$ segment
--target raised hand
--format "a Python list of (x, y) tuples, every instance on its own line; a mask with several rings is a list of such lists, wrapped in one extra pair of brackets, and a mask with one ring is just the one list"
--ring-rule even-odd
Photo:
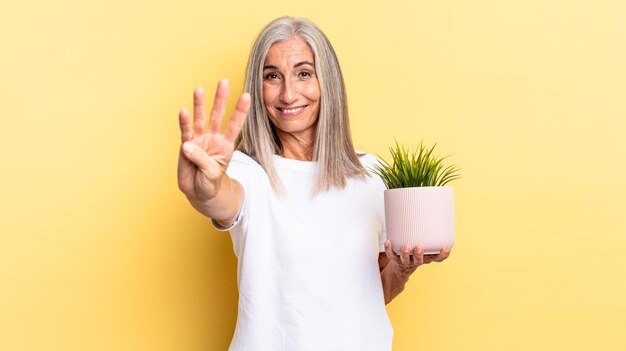
[(242, 128), (248, 113), (250, 105), (250, 97), (248, 93), (242, 94), (238, 101), (234, 112), (223, 133), (219, 132), (224, 117), (228, 95), (229, 85), (227, 80), (221, 80), (218, 85), (207, 129), (206, 123), (205, 100), (203, 88), (197, 88), (194, 93), (194, 108), (192, 121), (186, 108), (182, 109), (179, 114), (179, 119), (182, 143), (180, 149), (178, 168), (178, 186), (196, 208), (201, 204), (211, 200), (217, 196), (225, 176), (225, 172), (234, 152), (234, 143)]

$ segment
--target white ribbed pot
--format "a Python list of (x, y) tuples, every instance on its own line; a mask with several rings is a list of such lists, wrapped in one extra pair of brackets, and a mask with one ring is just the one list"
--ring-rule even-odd
[(448, 186), (431, 186), (427, 187), (398, 188), (385, 190), (384, 194), (386, 229), (387, 237), (392, 243), (394, 252), (399, 254), (403, 244), (408, 244), (413, 247), (419, 244), (424, 245), (424, 254), (438, 254), (444, 246), (452, 247), (455, 241), (454, 211), (453, 190)]

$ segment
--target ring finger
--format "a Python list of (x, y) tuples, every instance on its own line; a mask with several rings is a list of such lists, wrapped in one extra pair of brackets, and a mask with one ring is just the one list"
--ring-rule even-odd
[(416, 267), (420, 266), (420, 265), (424, 264), (424, 250), (422, 245), (418, 245), (414, 248), (413, 257), (413, 262)]

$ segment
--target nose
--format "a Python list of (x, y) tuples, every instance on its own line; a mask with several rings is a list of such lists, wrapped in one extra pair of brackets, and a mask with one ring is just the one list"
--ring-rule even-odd
[(280, 96), (280, 102), (286, 105), (289, 105), (296, 101), (298, 96), (297, 85), (292, 79), (284, 79), (281, 89)]

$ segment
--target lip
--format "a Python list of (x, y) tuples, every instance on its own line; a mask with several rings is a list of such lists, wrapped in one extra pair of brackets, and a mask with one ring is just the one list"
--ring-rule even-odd
[(283, 117), (293, 117), (297, 116), (303, 112), (308, 106), (309, 105), (301, 105), (303, 106), (289, 107), (275, 107)]

